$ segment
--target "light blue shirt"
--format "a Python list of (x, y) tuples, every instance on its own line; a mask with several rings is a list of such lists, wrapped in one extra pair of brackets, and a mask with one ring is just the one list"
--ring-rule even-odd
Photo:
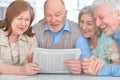
[(113, 64), (109, 65), (104, 65), (100, 71), (98, 71), (98, 76), (120, 76), (120, 65), (118, 64)]
[[(120, 65), (118, 64), (119, 65), (115, 64), (110, 64), (112, 65), (104, 65), (102, 69), (99, 71), (98, 72), (98, 76), (120, 76)], [(117, 44), (120, 50), (120, 27), (117, 32), (113, 37), (113, 39)]]
[[(84, 57), (90, 57), (91, 56), (90, 49), (87, 39), (85, 38), (81, 35), (80, 35), (78, 39), (77, 39), (75, 44), (74, 47), (75, 48), (79, 48), (81, 50), (81, 54), (80, 59), (82, 59)], [(45, 30), (49, 30), (52, 36), (54, 43), (55, 43), (59, 42), (63, 35), (64, 31), (66, 31), (71, 32), (69, 24), (67, 20), (66, 19), (65, 24), (62, 30), (57, 33), (53, 32), (51, 32), (48, 26), (49, 25), (45, 25)], [(40, 45), (39, 44), (39, 46), (40, 46)]]
[(113, 37), (113, 39), (117, 44), (120, 50), (120, 27), (117, 32)]

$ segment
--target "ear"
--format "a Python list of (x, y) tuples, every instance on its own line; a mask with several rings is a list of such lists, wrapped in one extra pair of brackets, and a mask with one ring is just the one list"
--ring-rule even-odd
[(65, 10), (65, 17), (67, 17), (67, 10)]
[(66, 10), (65, 10), (65, 11), (66, 16), (68, 11)]

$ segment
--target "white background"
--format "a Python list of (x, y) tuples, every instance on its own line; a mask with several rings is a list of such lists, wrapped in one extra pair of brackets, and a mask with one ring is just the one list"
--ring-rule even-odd
[[(78, 21), (78, 14), (80, 11), (80, 9), (87, 5), (88, 5), (92, 4), (93, 0), (64, 0), (66, 7), (67, 11), (68, 9), (67, 18), (69, 19), (76, 22)], [(44, 17), (43, 11), (43, 7), (45, 0), (24, 0), (27, 1), (31, 4), (34, 9), (35, 14), (35, 18), (33, 24), (37, 23), (38, 21)], [(8, 5), (13, 1), (15, 0), (0, 0), (0, 20), (4, 18), (5, 12)]]

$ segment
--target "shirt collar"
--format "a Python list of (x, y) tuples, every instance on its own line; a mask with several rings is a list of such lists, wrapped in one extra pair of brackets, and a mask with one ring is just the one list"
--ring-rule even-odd
[[(64, 26), (62, 30), (67, 31), (71, 32), (69, 31), (71, 31), (70, 28), (68, 21), (69, 20), (66, 20)], [(50, 32), (50, 30), (47, 24), (46, 23), (44, 30), (47, 31), (49, 30)]]
[(120, 39), (120, 27), (117, 32), (113, 37), (113, 39)]

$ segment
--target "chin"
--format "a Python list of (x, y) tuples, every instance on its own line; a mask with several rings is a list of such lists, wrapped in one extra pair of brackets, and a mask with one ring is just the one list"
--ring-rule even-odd
[(111, 32), (104, 32), (106, 35), (111, 36), (114, 34)]
[(86, 35), (82, 35), (86, 38), (89, 38), (91, 36)]

